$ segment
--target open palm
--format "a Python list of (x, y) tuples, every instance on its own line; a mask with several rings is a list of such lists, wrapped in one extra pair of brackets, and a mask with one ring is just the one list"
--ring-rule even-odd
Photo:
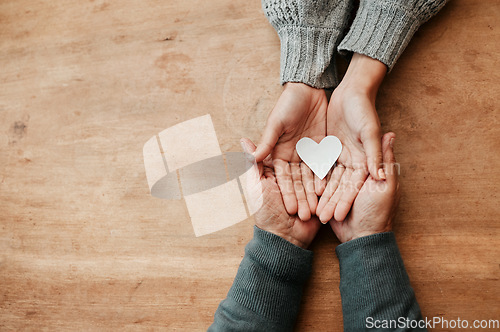
[(348, 214), (353, 202), (366, 179), (369, 173), (369, 166), (375, 170), (379, 167), (373, 160), (381, 159), (380, 152), (380, 125), (377, 113), (374, 107), (374, 101), (365, 95), (347, 95), (340, 86), (333, 94), (328, 110), (327, 121), (327, 133), (338, 137), (344, 146), (337, 162), (337, 166), (330, 175), (328, 183), (320, 200), (316, 212), (322, 222), (326, 222), (333, 218), (338, 221), (342, 221)]
[(297, 142), (303, 137), (309, 137), (319, 143), (326, 135), (326, 114), (328, 103), (324, 90), (316, 89), (300, 83), (287, 83), (283, 92), (273, 110), (270, 114), (263, 135), (261, 143), (257, 149), (255, 156), (257, 162), (262, 161), (271, 153), (278, 186), (281, 191), (285, 209), (291, 215), (297, 214), (303, 220), (307, 220), (315, 213), (317, 205), (317, 196), (321, 194), (327, 181), (320, 181), (305, 164), (301, 162), (295, 148)]

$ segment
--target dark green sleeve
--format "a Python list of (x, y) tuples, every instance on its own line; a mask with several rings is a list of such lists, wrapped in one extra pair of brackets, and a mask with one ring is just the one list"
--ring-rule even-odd
[(303, 287), (310, 274), (313, 253), (309, 251), (296, 246), (278, 236), (255, 227), (254, 232), (254, 237), (245, 248), (245, 255), (240, 265), (233, 284), (226, 297), (220, 304), (214, 316), (214, 321), (207, 331), (292, 331), (301, 301)]
[[(417, 323), (423, 324), (421, 312), (407, 274), (393, 232), (387, 232), (359, 238), (337, 246), (336, 251), (340, 265), (340, 290), (342, 303), (344, 326), (344, 331), (357, 331), (361, 330), (378, 331), (426, 331), (425, 327), (418, 329)], [(417, 328), (405, 328), (409, 326)]]

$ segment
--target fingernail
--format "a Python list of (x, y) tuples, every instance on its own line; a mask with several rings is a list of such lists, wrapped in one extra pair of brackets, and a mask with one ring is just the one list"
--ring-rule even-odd
[(395, 138), (391, 138), (390, 143), (391, 148), (393, 148), (393, 146)]
[(383, 169), (379, 169), (378, 171), (378, 175), (381, 179), (385, 180), (386, 178), (386, 177), (385, 173)]

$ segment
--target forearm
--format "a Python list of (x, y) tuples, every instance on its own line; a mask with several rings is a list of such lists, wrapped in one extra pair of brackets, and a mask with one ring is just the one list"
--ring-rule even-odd
[[(344, 331), (350, 331), (364, 329), (376, 321), (421, 320), (422, 318), (419, 306), (412, 288), (393, 233), (389, 232), (371, 235), (353, 240), (337, 246), (336, 251), (340, 265), (340, 285), (344, 322)], [(393, 330), (402, 331), (406, 329), (397, 329)]]
[(233, 284), (226, 298), (220, 304), (215, 314), (213, 323), (208, 331), (291, 331), (299, 309), (303, 287), (310, 273), (312, 261), (312, 252), (296, 246), (278, 236), (255, 227), (254, 237), (245, 248), (245, 255), (241, 263)]
[(340, 53), (346, 55), (354, 53), (359, 53), (380, 61), (386, 65), (390, 71), (397, 60), (404, 50), (419, 27), (437, 13), (445, 4), (448, 0), (361, 0), (356, 16), (351, 26), (349, 31), (340, 44), (338, 48)]

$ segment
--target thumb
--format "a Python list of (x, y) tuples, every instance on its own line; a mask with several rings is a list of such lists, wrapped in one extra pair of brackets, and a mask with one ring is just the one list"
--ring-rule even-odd
[(251, 164), (250, 168), (245, 173), (241, 184), (250, 214), (256, 213), (263, 205), (263, 187), (262, 183), (263, 167), (263, 162), (256, 163), (252, 154), (256, 148), (254, 144), (250, 139), (242, 138), (240, 142), (246, 155), (246, 162)]
[(240, 143), (245, 153), (249, 154), (253, 154), (255, 152), (256, 148), (255, 144), (249, 139), (247, 138), (241, 138)]
[(277, 121), (271, 118), (269, 118), (263, 133), (263, 135), (260, 143), (255, 151), (255, 158), (257, 162), (263, 161), (272, 151), (283, 131), (283, 126), (281, 121)]
[(250, 168), (251, 172), (250, 171), (252, 181), (257, 181), (258, 182), (263, 173), (263, 164), (262, 162), (258, 162), (254, 159), (253, 155), (256, 150), (256, 146), (255, 145), (250, 139), (246, 138), (242, 138), (240, 141), (242, 147), (246, 155), (246, 162), (252, 164)]
[(381, 138), (380, 131), (378, 128), (374, 130), (370, 130), (366, 131), (364, 135), (362, 135), (361, 139), (367, 158), (367, 163), (369, 172), (372, 177), (376, 180), (385, 180), (386, 176), (382, 166), (382, 155)]

